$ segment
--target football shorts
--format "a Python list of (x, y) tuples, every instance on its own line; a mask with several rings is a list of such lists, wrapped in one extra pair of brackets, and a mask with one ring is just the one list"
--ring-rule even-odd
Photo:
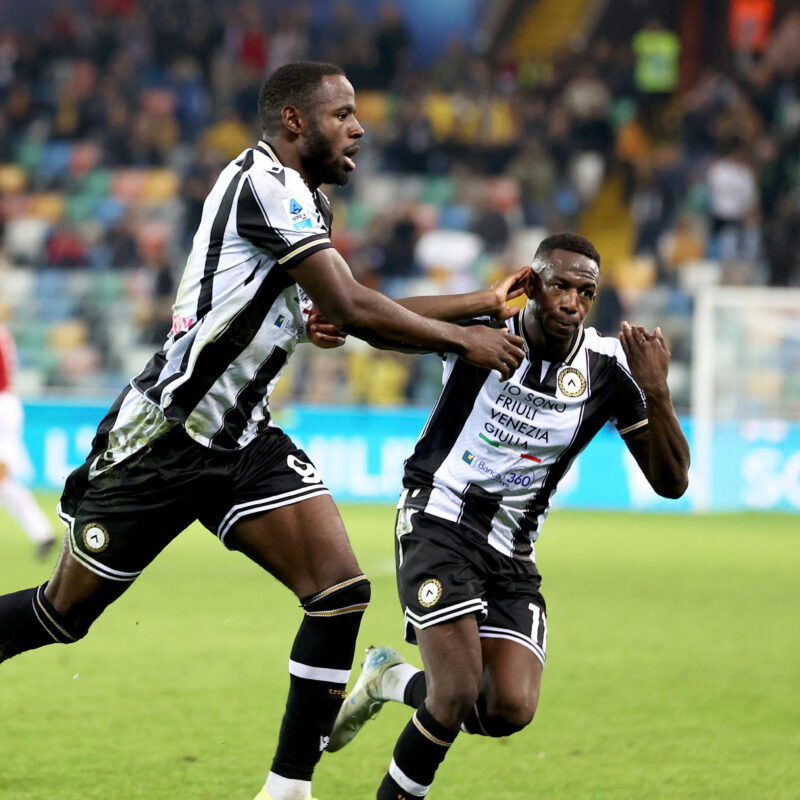
[(545, 600), (540, 592), (541, 578), (534, 562), (509, 558), (470, 531), (461, 528), (455, 523), (414, 509), (400, 508), (397, 516), (395, 541), (398, 590), (405, 617), (405, 639), (416, 644), (415, 628), (422, 629), (470, 614), (477, 615), (480, 637), (508, 639), (526, 647), (544, 664), (546, 655), (547, 624)]
[(68, 477), (58, 510), (67, 527), (71, 555), (88, 569), (110, 580), (133, 581), (170, 541), (196, 519), (224, 542), (232, 527), (241, 519), (324, 494), (330, 494), (309, 458), (279, 428), (269, 428), (244, 448), (234, 451), (211, 450), (192, 440), (180, 426), (176, 426), (148, 446), (90, 478), (88, 461)]

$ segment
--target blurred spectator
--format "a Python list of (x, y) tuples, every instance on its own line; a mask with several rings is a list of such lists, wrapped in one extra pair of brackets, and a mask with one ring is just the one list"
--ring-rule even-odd
[(529, 138), (524, 141), (521, 152), (507, 167), (506, 175), (515, 180), (519, 190), (525, 224), (529, 226), (548, 225), (551, 218), (551, 202), (557, 178), (557, 169), (554, 161), (539, 139)]
[(378, 55), (376, 70), (378, 78), (378, 85), (382, 88), (400, 88), (400, 81), (410, 66), (412, 54), (411, 52), (412, 42), (409, 30), (402, 18), (399, 10), (395, 3), (384, 0), (379, 6), (379, 19), (375, 35), (376, 50)]
[(635, 58), (634, 75), (635, 83), (649, 129), (654, 130), (657, 124), (657, 117), (662, 108), (663, 102), (678, 88), (681, 44), (677, 35), (672, 31), (668, 30), (658, 18), (651, 18), (645, 26), (632, 37), (631, 46)]
[(76, 231), (64, 223), (59, 223), (53, 229), (46, 241), (45, 248), (45, 265), (49, 267), (62, 267), (66, 268), (88, 266), (88, 255), (85, 245)]
[(711, 219), (710, 256), (721, 259), (740, 257), (745, 248), (745, 225), (749, 213), (756, 207), (758, 198), (755, 174), (746, 156), (746, 150), (739, 142), (731, 145), (729, 153), (715, 159), (707, 171), (707, 182)]
[(415, 257), (415, 249), (419, 234), (417, 224), (410, 213), (400, 215), (390, 226), (388, 236), (371, 252), (376, 261), (375, 266), (380, 277), (380, 291), (394, 298), (408, 296), (407, 286), (410, 280), (423, 274), (423, 270)]

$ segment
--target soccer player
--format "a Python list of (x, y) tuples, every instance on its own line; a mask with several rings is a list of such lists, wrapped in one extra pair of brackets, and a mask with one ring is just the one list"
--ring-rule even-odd
[(31, 491), (14, 476), (29, 460), (22, 441), (23, 411), (22, 406), (12, 387), (12, 378), (16, 359), (13, 338), (8, 330), (0, 325), (0, 507), (5, 507), (33, 543), (36, 557), (43, 561), (49, 554), (55, 542), (53, 529), (49, 521), (38, 505)]
[(312, 302), (334, 328), (382, 346), (446, 351), (508, 378), (523, 357), (522, 340), (509, 331), (483, 326), (469, 328), (421, 317), (358, 283), (330, 241), (332, 209), (319, 185), (347, 183), (364, 132), (357, 119), (353, 88), (339, 66), (303, 61), (278, 68), (262, 85), (257, 103), (264, 139), (227, 165), (208, 196), (177, 295), (172, 329), (165, 345), (123, 391), (100, 424), (86, 463), (68, 477), (58, 510), (68, 529), (65, 547), (52, 578), (43, 585), (0, 597), (0, 660), (54, 642), (69, 643), (81, 639), (101, 612), (124, 592), (160, 551), (197, 518), (228, 548), (242, 552), (292, 589), (306, 611), (291, 651), (289, 694), (274, 760), (259, 800), (306, 800), (310, 797), (312, 772), (328, 739), (349, 675), (360, 620), (370, 598), (369, 583), (357, 565), (338, 512), (314, 465), (270, 419), (268, 396), (305, 329)]
[(459, 730), (486, 736), (508, 736), (530, 724), (537, 706), (546, 648), (547, 625), (534, 548), (553, 495), (571, 463), (607, 421), (611, 419), (651, 485), (663, 497), (678, 498), (688, 486), (689, 448), (674, 411), (666, 381), (670, 355), (661, 333), (623, 323), (618, 342), (582, 325), (598, 289), (601, 259), (591, 242), (568, 232), (547, 237), (537, 249), (527, 283), (528, 302), (520, 315), (506, 320), (508, 330), (525, 338), (525, 359), (508, 380), (484, 368), (446, 357), (444, 388), (411, 457), (406, 462), (396, 526), (396, 561), (399, 594), (405, 617), (406, 640), (418, 643), (425, 671), (410, 666), (391, 647), (370, 648), (355, 688), (342, 705), (328, 748), (332, 752), (347, 744), (388, 699), (406, 703), (416, 710), (397, 741), (390, 766), (377, 793), (378, 800), (407, 800), (425, 796)]

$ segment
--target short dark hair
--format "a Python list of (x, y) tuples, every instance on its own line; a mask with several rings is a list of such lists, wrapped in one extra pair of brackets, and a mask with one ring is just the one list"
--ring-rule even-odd
[(600, 256), (594, 245), (587, 239), (577, 234), (566, 232), (549, 235), (539, 245), (533, 259), (534, 264), (539, 259), (545, 260), (554, 250), (559, 249), (580, 254), (593, 260), (600, 268)]
[(280, 131), (282, 109), (290, 104), (306, 112), (313, 104), (315, 97), (324, 77), (334, 75), (345, 75), (343, 69), (333, 63), (301, 61), (286, 64), (278, 68), (263, 82), (258, 95), (258, 111), (259, 119), (264, 135), (271, 135)]

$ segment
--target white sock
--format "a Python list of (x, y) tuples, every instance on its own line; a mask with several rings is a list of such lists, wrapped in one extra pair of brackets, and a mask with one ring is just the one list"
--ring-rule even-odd
[(272, 800), (310, 800), (311, 794), (311, 782), (307, 781), (285, 778), (274, 773), (270, 772), (265, 783), (265, 787)]
[(410, 664), (402, 663), (386, 669), (381, 678), (381, 694), (384, 699), (404, 703), (404, 691), (408, 683), (412, 677), (421, 671)]
[(19, 524), (34, 543), (40, 543), (53, 539), (54, 533), (49, 521), (38, 505), (31, 491), (24, 485), (14, 480), (8, 479), (0, 481), (0, 505), (5, 505), (8, 512)]

